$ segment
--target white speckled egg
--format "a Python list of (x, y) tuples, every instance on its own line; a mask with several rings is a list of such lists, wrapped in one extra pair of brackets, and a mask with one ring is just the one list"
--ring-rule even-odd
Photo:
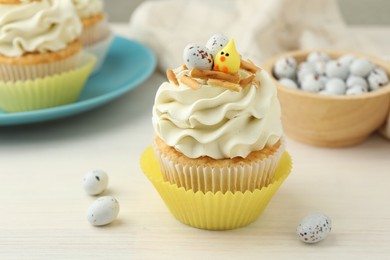
[(330, 58), (326, 53), (322, 52), (312, 52), (308, 55), (307, 60), (308, 62), (312, 62), (313, 63), (319, 61), (326, 62), (330, 60)]
[(274, 69), (274, 73), (277, 77), (278, 79), (283, 78), (288, 78), (292, 79), (296, 77), (297, 63), (297, 62), (294, 57), (285, 56), (280, 58), (279, 58), (275, 64)]
[(294, 89), (298, 89), (298, 86), (296, 82), (291, 79), (287, 78), (283, 78), (279, 80), (280, 84), (288, 88)]
[(206, 47), (213, 56), (214, 58), (218, 52), (229, 42), (229, 38), (222, 34), (214, 34), (207, 42)]
[(315, 71), (318, 75), (322, 75), (322, 76), (326, 75), (326, 72), (327, 62), (321, 61), (316, 61), (318, 62), (314, 62), (314, 65)]
[(302, 219), (296, 230), (297, 235), (300, 240), (306, 243), (316, 243), (326, 238), (330, 232), (332, 228), (332, 222), (330, 218), (324, 214), (320, 213), (309, 215)]
[(332, 78), (340, 78), (344, 80), (347, 79), (349, 72), (349, 67), (337, 61), (329, 61), (326, 65), (326, 73), (327, 77)]
[(365, 78), (353, 75), (350, 75), (347, 80), (346, 83), (347, 88), (352, 88), (354, 86), (359, 85), (365, 87), (366, 90), (368, 90), (368, 84)]
[(303, 91), (315, 93), (321, 91), (324, 87), (324, 85), (320, 78), (317, 74), (308, 74), (310, 75), (306, 75), (301, 84), (301, 87)]
[(335, 95), (344, 95), (346, 91), (347, 88), (344, 81), (342, 79), (338, 78), (332, 78), (328, 80), (325, 86), (325, 90), (329, 93)]
[(351, 74), (362, 77), (366, 77), (374, 68), (374, 67), (373, 63), (366, 59), (362, 58), (358, 58), (353, 61), (350, 67), (350, 70)]
[(314, 64), (312, 63), (307, 62), (303, 62), (299, 64), (297, 71), (298, 81), (301, 83), (306, 76), (310, 74), (316, 74), (316, 70)]
[(83, 179), (83, 185), (84, 189), (88, 194), (93, 195), (97, 195), (101, 193), (107, 188), (108, 184), (108, 176), (104, 171), (100, 170), (92, 170), (88, 172), (87, 172)]
[(356, 58), (352, 55), (346, 54), (348, 55), (344, 55), (339, 58), (338, 59), (337, 61), (344, 65), (349, 67)]
[(363, 94), (367, 92), (367, 88), (363, 86), (359, 85), (355, 85), (347, 89), (346, 94), (347, 95), (349, 96), (354, 95), (359, 95)]
[(213, 62), (213, 58), (205, 46), (203, 46), (196, 44), (190, 44), (185, 47), (185, 48), (183, 52), (183, 57), (185, 64), (189, 69), (196, 68), (205, 70), (209, 70), (212, 68)]
[(375, 90), (381, 87), (386, 85), (389, 81), (388, 77), (386, 73), (383, 69), (379, 68), (375, 68), (369, 75), (368, 78), (369, 86), (370, 90)]
[(98, 226), (106, 225), (109, 224), (115, 220), (118, 215), (120, 207), (118, 202), (114, 197), (108, 196), (98, 198), (94, 203), (93, 201), (92, 205), (88, 208), (87, 218), (91, 225)]

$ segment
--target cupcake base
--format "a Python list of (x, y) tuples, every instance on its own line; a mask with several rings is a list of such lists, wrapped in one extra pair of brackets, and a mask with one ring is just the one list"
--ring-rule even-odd
[(272, 180), (275, 170), (282, 155), (285, 147), (283, 139), (272, 146), (267, 146), (260, 151), (255, 151), (251, 153), (245, 158), (238, 157), (230, 159), (226, 159), (216, 160), (209, 157), (203, 157), (191, 159), (167, 145), (157, 136), (153, 146), (160, 164), (162, 173), (164, 180), (182, 187), (196, 191), (201, 191), (205, 193), (209, 191), (214, 192), (221, 191), (224, 193), (228, 191), (234, 192), (239, 191), (252, 191), (267, 186)]
[(283, 153), (270, 184), (266, 187), (260, 189), (256, 189), (252, 192), (248, 191), (244, 192), (230, 192), (223, 193), (219, 191), (215, 193), (210, 192), (204, 193), (199, 191), (187, 190), (183, 188), (164, 180), (159, 165), (157, 157), (151, 146), (144, 151), (141, 160), (141, 168), (149, 180), (154, 186), (175, 218), (187, 225), (197, 228), (211, 230), (226, 230), (233, 229), (245, 226), (253, 222), (258, 218), (281, 185), (288, 176), (291, 170), (291, 159), (287, 152)]
[(82, 46), (80, 40), (76, 40), (64, 49), (56, 52), (38, 53), (30, 53), (19, 57), (13, 58), (2, 56), (0, 54), (0, 81), (16, 81), (33, 80), (37, 78), (42, 78), (46, 76), (50, 76), (74, 69), (78, 66), (79, 63), (81, 50)]
[(67, 104), (75, 102), (77, 100), (96, 61), (96, 59), (92, 54), (83, 53), (81, 56), (79, 65), (76, 69), (44, 78), (38, 78), (34, 80), (16, 81), (17, 82), (9, 81), (0, 81), (0, 108), (7, 112), (20, 112), (48, 108)]

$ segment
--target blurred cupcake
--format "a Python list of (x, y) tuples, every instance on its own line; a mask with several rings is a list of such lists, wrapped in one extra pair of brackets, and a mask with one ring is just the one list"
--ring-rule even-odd
[[(0, 4), (0, 107), (9, 112), (31, 110), (69, 103), (76, 100), (89, 74), (87, 67), (92, 68), (94, 63), (94, 58), (81, 56), (82, 43), (79, 39), (82, 28), (81, 23), (70, 0), (50, 0), (32, 1), (2, 0)], [(63, 86), (67, 79), (72, 80), (72, 87)]]
[(72, 0), (75, 6), (77, 13), (81, 19), (83, 26), (83, 31), (81, 36), (81, 40), (83, 44), (87, 51), (93, 53), (98, 59), (93, 73), (99, 71), (104, 61), (108, 51), (110, 45), (112, 41), (113, 36), (109, 28), (109, 25), (107, 20), (107, 16), (104, 11), (104, 4), (102, 0)]
[[(156, 180), (155, 168), (146, 174), (158, 190), (173, 214), (182, 222), (198, 228), (215, 229), (230, 229), (246, 225), (255, 220), (288, 174), (291, 166), (289, 157), (284, 153), (285, 145), (282, 137), (281, 112), (274, 83), (266, 72), (249, 61), (242, 60), (235, 47), (234, 41), (220, 35), (211, 38), (207, 47), (192, 43), (186, 47), (183, 54), (185, 64), (174, 70), (167, 70), (168, 82), (164, 82), (157, 91), (153, 111), (153, 124), (156, 135), (153, 146), (160, 169), (163, 182)], [(280, 164), (282, 156), (284, 164), (281, 169)], [(247, 205), (244, 209), (239, 205)]]
[(72, 5), (69, 0), (62, 1), (58, 0), (26, 1), (21, 1), (9, 0), (8, 2), (13, 4), (5, 4), (4, 0), (0, 6), (0, 80), (5, 81), (13, 81), (39, 78), (56, 74), (73, 69), (77, 66), (82, 45), (79, 39), (81, 32), (81, 25)]

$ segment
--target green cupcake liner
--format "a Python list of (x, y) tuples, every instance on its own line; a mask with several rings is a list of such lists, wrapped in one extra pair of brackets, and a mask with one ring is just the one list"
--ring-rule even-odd
[(0, 108), (7, 112), (21, 112), (42, 109), (59, 106), (67, 104), (74, 103), (78, 98), (96, 62), (96, 58), (92, 55), (87, 53), (83, 53), (81, 59), (79, 67), (76, 69), (59, 74), (33, 80), (19, 81), (14, 82), (10, 81), (0, 81)]

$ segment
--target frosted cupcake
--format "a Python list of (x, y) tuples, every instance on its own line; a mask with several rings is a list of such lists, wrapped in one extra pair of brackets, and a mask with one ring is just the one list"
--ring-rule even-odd
[(23, 111), (49, 107), (69, 103), (76, 100), (94, 64), (94, 58), (82, 56), (82, 45), (79, 39), (81, 34), (82, 26), (71, 0), (51, 0), (31, 1), (2, 0), (0, 4), (0, 108), (10, 112)]
[(241, 60), (233, 42), (218, 34), (210, 40), (206, 47), (195, 44), (188, 45), (183, 52), (185, 65), (173, 70), (167, 70), (168, 82), (164, 82), (157, 91), (153, 112), (153, 124), (156, 134), (154, 146), (164, 180), (188, 190), (205, 192), (245, 192), (263, 188), (271, 183), (277, 166), (284, 150), (283, 134), (280, 116), (280, 108), (275, 87), (271, 78), (266, 72), (249, 61)]
[(81, 40), (86, 50), (94, 54), (98, 59), (97, 63), (93, 72), (97, 72), (101, 67), (105, 59), (110, 45), (113, 37), (108, 25), (107, 16), (104, 11), (104, 4), (102, 0), (72, 0), (74, 4), (78, 14), (81, 19), (83, 26), (83, 31), (81, 36)]
[(198, 228), (212, 230), (224, 230), (238, 228), (249, 224), (256, 220), (289, 174), (291, 169), (291, 158), (284, 150), (283, 134), (280, 118), (280, 108), (273, 82), (268, 74), (248, 60), (243, 60), (237, 52), (233, 41), (219, 34), (212, 37), (205, 46), (191, 44), (186, 47), (183, 54), (185, 64), (173, 70), (167, 70), (168, 81), (163, 83), (157, 92), (153, 109), (153, 124), (156, 134), (153, 146), (146, 149), (141, 158), (141, 168), (154, 186), (175, 218), (185, 224)]

